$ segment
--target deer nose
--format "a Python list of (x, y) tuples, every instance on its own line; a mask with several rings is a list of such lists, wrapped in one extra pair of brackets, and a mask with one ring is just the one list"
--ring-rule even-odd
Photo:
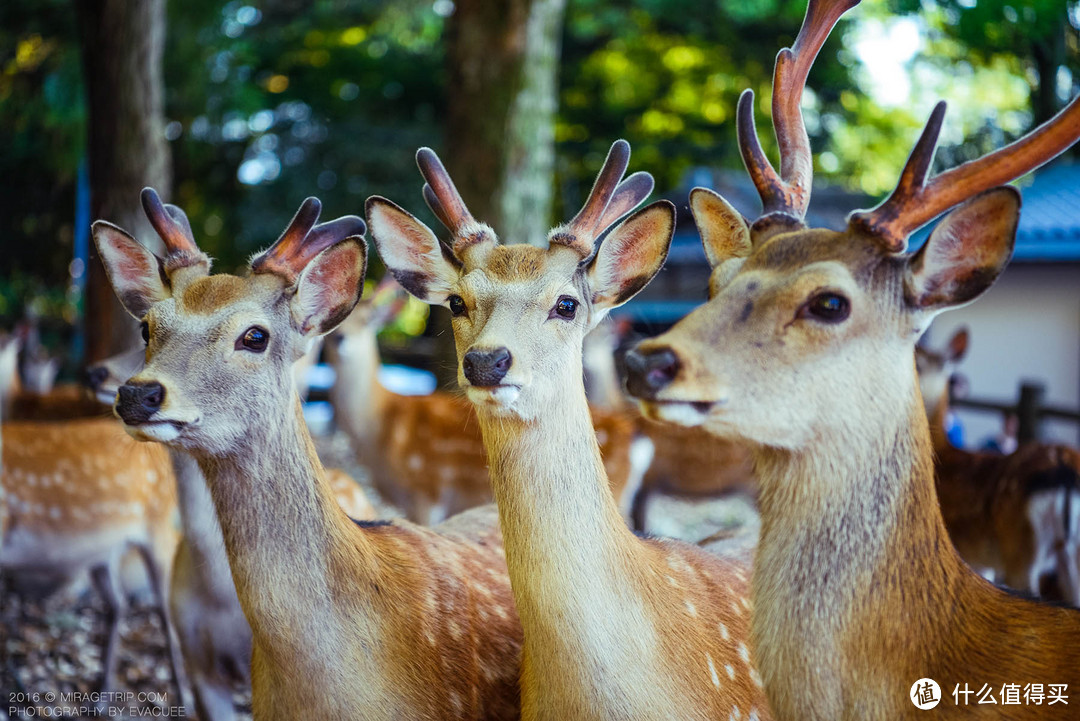
[(627, 390), (633, 396), (645, 399), (653, 398), (657, 392), (672, 382), (678, 373), (680, 365), (677, 355), (669, 348), (658, 348), (650, 350), (631, 349), (625, 356), (625, 362), (627, 369)]
[(159, 410), (165, 398), (165, 388), (157, 381), (145, 383), (127, 383), (119, 388), (115, 409), (117, 414), (125, 423), (131, 425), (146, 422), (153, 414)]
[(96, 390), (108, 379), (109, 375), (108, 369), (102, 366), (92, 366), (86, 370), (84, 379), (87, 386), (92, 390)]
[(493, 350), (471, 350), (466, 353), (462, 362), (462, 371), (471, 384), (482, 387), (498, 385), (510, 368), (512, 363), (512, 355), (507, 348), (503, 347)]

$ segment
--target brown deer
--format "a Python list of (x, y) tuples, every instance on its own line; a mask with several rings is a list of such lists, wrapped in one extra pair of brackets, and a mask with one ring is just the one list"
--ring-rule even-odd
[[(251, 631), (240, 604), (232, 577), (216, 512), (203, 475), (194, 459), (184, 452), (168, 449), (176, 480), (182, 536), (176, 550), (169, 589), (169, 605), (188, 677), (194, 692), (195, 709), (199, 718), (209, 721), (223, 721), (237, 717), (233, 702), (233, 691), (239, 685), (250, 686)], [(87, 369), (87, 378), (96, 397), (103, 403), (113, 403), (121, 385), (143, 369), (146, 349), (140, 347), (107, 359)], [(327, 475), (339, 504), (351, 518), (365, 520), (375, 518), (375, 512), (358, 485), (341, 470), (327, 469)]]
[(168, 457), (162, 449), (135, 443), (112, 417), (55, 422), (10, 422), (0, 427), (4, 441), (1, 485), (5, 490), (2, 512), (7, 516), (0, 545), (0, 568), (23, 588), (47, 591), (75, 580), (86, 571), (106, 603), (109, 630), (103, 655), (102, 690), (115, 690), (119, 623), (126, 611), (126, 594), (121, 582), (122, 565), (131, 550), (137, 551), (146, 567), (151, 593), (162, 617), (175, 678), (181, 683), (179, 652), (175, 649), (165, 603), (168, 575), (177, 541), (173, 520), (176, 509), (175, 489)]
[(93, 224), (94, 238), (115, 291), (130, 313), (141, 320), (148, 343), (145, 368), (119, 389), (115, 410), (131, 434), (191, 454), (204, 475), (215, 507), (239, 600), (253, 632), (252, 689), (254, 718), (509, 719), (518, 717), (521, 632), (509, 586), (496, 515), (491, 507), (463, 514), (432, 530), (405, 522), (353, 522), (336, 502), (305, 426), (290, 372), (313, 338), (327, 333), (346, 317), (359, 298), (366, 258), (363, 221), (351, 215), (317, 226), (320, 202), (309, 197), (275, 244), (252, 260), (248, 277), (209, 273), (209, 258), (198, 249), (183, 214), (146, 189), (144, 206), (169, 253), (161, 260), (120, 229), (101, 220)]
[[(376, 488), (412, 521), (432, 525), (455, 513), (493, 501), (481, 431), (470, 404), (459, 395), (443, 392), (417, 396), (400, 395), (383, 387), (377, 377), (380, 360), (376, 334), (401, 306), (392, 296), (402, 291), (389, 275), (391, 283), (382, 282), (371, 299), (362, 301), (344, 322), (335, 330), (326, 343), (326, 355), (337, 376), (330, 394), (339, 426), (345, 430), (364, 462), (369, 464)], [(625, 516), (651, 457), (651, 443), (636, 432), (634, 421), (623, 414), (593, 410), (593, 420), (611, 487)], [(428, 439), (419, 445), (416, 438)]]
[(674, 228), (674, 205), (662, 200), (637, 212), (612, 229), (594, 254), (594, 240), (645, 199), (654, 186), (650, 175), (638, 172), (621, 181), (629, 160), (629, 144), (615, 143), (585, 205), (572, 222), (552, 230), (547, 249), (525, 244), (500, 245), (489, 227), (473, 219), (436, 155), (426, 147), (418, 152), (426, 202), (452, 234), (452, 245), (444, 245), (416, 218), (384, 198), (370, 198), (366, 206), (374, 240), (388, 269), (409, 292), (429, 303), (450, 307), (459, 361), (459, 380), (475, 410), (491, 465), (491, 478), (505, 540), (511, 581), (525, 633), (521, 711), (526, 719), (761, 719), (769, 715), (749, 653), (748, 559), (722, 559), (680, 542), (635, 537), (621, 518), (603, 466), (582, 382), (582, 337), (613, 308), (627, 301), (651, 280), (664, 262)]
[[(1020, 205), (1019, 192), (1000, 185), (1048, 161), (1080, 136), (1080, 104), (1075, 100), (1056, 118), (1006, 149), (927, 179), (945, 106), (937, 106), (891, 197), (874, 210), (855, 212), (843, 232), (805, 226), (812, 176), (812, 156), (799, 105), (809, 67), (834, 24), (857, 0), (811, 0), (794, 47), (779, 52), (773, 82), (773, 121), (782, 155), (779, 175), (767, 161), (753, 128), (753, 95), (745, 91), (738, 106), (739, 145), (764, 205), (763, 214), (750, 224), (717, 194), (699, 187), (689, 201), (711, 266), (710, 299), (659, 337), (644, 342), (628, 356), (628, 386), (649, 416), (751, 443), (759, 479), (762, 527), (753, 580), (755, 653), (771, 706), (779, 719), (886, 720), (921, 717), (927, 685), (912, 686), (927, 677), (941, 685), (936, 718), (1048, 719), (1076, 717), (1072, 706), (1002, 705), (1005, 684), (1080, 684), (1080, 613), (1018, 598), (996, 588), (965, 565), (949, 541), (935, 494), (932, 443), (913, 364), (915, 342), (937, 312), (972, 301), (993, 283), (1011, 256)], [(905, 254), (907, 237), (913, 230), (954, 206), (917, 253)], [(977, 693), (989, 685), (999, 705), (966, 705), (968, 685)]]
[(975, 568), (989, 570), (997, 582), (1041, 596), (1041, 578), (1055, 573), (1061, 599), (1080, 607), (1080, 574), (1076, 571), (1080, 546), (1080, 453), (1066, 446), (1036, 442), (1023, 443), (1014, 453), (970, 452), (954, 447), (947, 438), (945, 424), (949, 408), (949, 379), (968, 347), (968, 331), (963, 327), (952, 336), (944, 349), (936, 351), (921, 345), (916, 348), (916, 362), (936, 460), (937, 491), (945, 524), (952, 541), (962, 558)]

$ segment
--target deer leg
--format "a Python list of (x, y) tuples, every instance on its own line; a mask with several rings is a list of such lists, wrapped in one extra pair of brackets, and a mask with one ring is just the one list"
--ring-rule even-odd
[(102, 657), (103, 671), (100, 691), (110, 691), (115, 689), (116, 657), (116, 649), (119, 638), (119, 622), (124, 610), (124, 599), (118, 583), (118, 570), (119, 560), (114, 558), (91, 569), (91, 580), (105, 603), (108, 628), (108, 634)]
[(166, 643), (172, 672), (182, 705), (186, 707), (190, 707), (190, 702), (181, 654), (178, 641), (168, 608), (168, 597), (164, 575), (152, 548), (148, 544), (139, 543), (135, 545), (145, 565), (155, 599), (155, 606), (161, 620), (166, 639)]
[(213, 680), (196, 676), (192, 681), (195, 698), (195, 707), (198, 718), (207, 721), (233, 721), (236, 717), (236, 713), (231, 686), (220, 678)]

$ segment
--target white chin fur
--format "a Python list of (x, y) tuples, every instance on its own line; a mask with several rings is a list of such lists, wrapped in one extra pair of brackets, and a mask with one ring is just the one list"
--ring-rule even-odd
[(674, 403), (670, 402), (660, 403), (646, 403), (646, 414), (653, 419), (681, 426), (692, 427), (703, 425), (709, 415), (697, 409), (688, 403)]
[(508, 408), (513, 405), (520, 395), (521, 389), (516, 386), (498, 386), (493, 389), (470, 386), (466, 388), (466, 395), (469, 400), (476, 405), (503, 408)]
[(142, 441), (154, 441), (164, 443), (168, 443), (177, 439), (180, 435), (180, 430), (175, 424), (168, 422), (152, 422), (142, 424), (135, 426), (124, 424), (124, 427), (127, 433), (137, 440)]

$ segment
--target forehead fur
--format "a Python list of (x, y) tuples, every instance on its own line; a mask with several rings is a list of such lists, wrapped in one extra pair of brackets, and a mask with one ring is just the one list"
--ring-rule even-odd
[(186, 312), (207, 315), (234, 304), (245, 298), (264, 293), (276, 282), (273, 277), (268, 278), (258, 275), (244, 278), (226, 274), (201, 277), (183, 288), (180, 298), (180, 304)]
[(873, 273), (885, 258), (878, 243), (871, 238), (851, 233), (841, 233), (825, 229), (806, 229), (777, 235), (754, 248), (743, 267), (748, 270), (758, 269), (765, 270), (794, 271), (807, 265), (824, 261), (835, 261), (845, 265), (856, 279), (863, 280), (868, 273)]
[(571, 276), (577, 269), (579, 258), (576, 254), (567, 252), (561, 248), (548, 249), (526, 244), (496, 245), (485, 259), (482, 267), (488, 277), (493, 280), (506, 282), (521, 281), (538, 278), (550, 271), (564, 271)]

